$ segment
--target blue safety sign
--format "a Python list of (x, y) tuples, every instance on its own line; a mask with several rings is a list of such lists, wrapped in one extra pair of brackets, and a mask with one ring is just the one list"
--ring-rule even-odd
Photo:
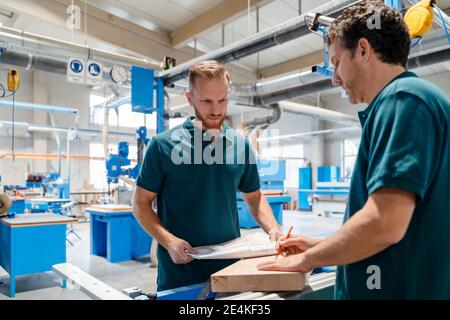
[(83, 63), (79, 60), (73, 60), (72, 62), (71, 60), (70, 66), (71, 70), (75, 73), (79, 73), (83, 71)]
[(101, 69), (100, 65), (96, 63), (90, 63), (88, 69), (89, 74), (93, 76), (96, 76), (100, 75)]

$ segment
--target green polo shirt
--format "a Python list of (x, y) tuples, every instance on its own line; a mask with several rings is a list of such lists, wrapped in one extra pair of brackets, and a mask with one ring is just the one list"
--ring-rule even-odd
[(404, 72), (389, 83), (359, 116), (363, 128), (360, 146), (352, 178), (347, 210), (344, 221), (350, 218), (363, 207), (371, 194), (384, 187), (401, 189), (416, 194), (418, 200), (405, 236), (400, 242), (373, 256), (356, 263), (338, 267), (335, 291), (335, 298), (340, 299), (450, 299), (450, 134), (449, 130), (450, 114), (450, 104), (448, 98), (432, 83), (420, 79), (412, 72)]
[[(158, 135), (152, 139), (148, 147), (140, 174), (137, 180), (137, 185), (149, 191), (157, 193), (157, 213), (164, 227), (176, 236), (187, 241), (192, 247), (222, 243), (240, 237), (240, 232), (237, 211), (237, 203), (236, 194), (237, 190), (247, 193), (259, 190), (260, 182), (254, 154), (249, 141), (225, 124), (218, 138), (213, 143), (209, 135), (194, 126), (191, 119), (187, 119), (183, 124)], [(165, 248), (158, 246), (158, 291), (204, 282), (209, 279), (210, 275), (237, 260), (195, 260), (186, 264), (174, 264)]]

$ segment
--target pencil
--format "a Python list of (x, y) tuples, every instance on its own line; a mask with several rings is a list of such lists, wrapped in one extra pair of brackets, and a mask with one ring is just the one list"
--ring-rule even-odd
[[(288, 231), (284, 239), (285, 240), (289, 238), (291, 234), (293, 227), (294, 226), (291, 226)], [(282, 250), (280, 249), (282, 248), (279, 248), (275, 259), (280, 255)]]

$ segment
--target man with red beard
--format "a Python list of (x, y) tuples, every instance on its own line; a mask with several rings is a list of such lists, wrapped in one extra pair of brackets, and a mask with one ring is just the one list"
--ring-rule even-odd
[[(267, 201), (260, 191), (260, 184), (255, 157), (249, 142), (225, 123), (230, 87), (230, 77), (224, 66), (216, 61), (205, 61), (191, 67), (189, 74), (189, 89), (184, 95), (195, 110), (195, 117), (188, 119), (181, 125), (156, 136), (150, 142), (137, 183), (134, 199), (134, 208), (135, 214), (141, 225), (158, 243), (158, 291), (204, 282), (215, 272), (236, 261), (234, 260), (193, 260), (189, 253), (195, 253), (194, 247), (222, 243), (240, 237), (240, 232), (237, 211), (236, 191), (240, 190), (254, 218), (274, 241), (282, 234), (280, 228)], [(157, 198), (157, 215), (153, 210), (150, 203)]]

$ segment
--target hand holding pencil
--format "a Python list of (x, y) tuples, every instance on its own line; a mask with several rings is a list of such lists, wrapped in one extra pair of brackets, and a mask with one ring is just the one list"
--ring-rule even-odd
[[(283, 240), (287, 240), (290, 236), (293, 228), (293, 226), (291, 226), (288, 231), (286, 235)], [(283, 251), (282, 247), (281, 246), (280, 244), (277, 252), (275, 260), (276, 258), (277, 260), (277, 258)]]

